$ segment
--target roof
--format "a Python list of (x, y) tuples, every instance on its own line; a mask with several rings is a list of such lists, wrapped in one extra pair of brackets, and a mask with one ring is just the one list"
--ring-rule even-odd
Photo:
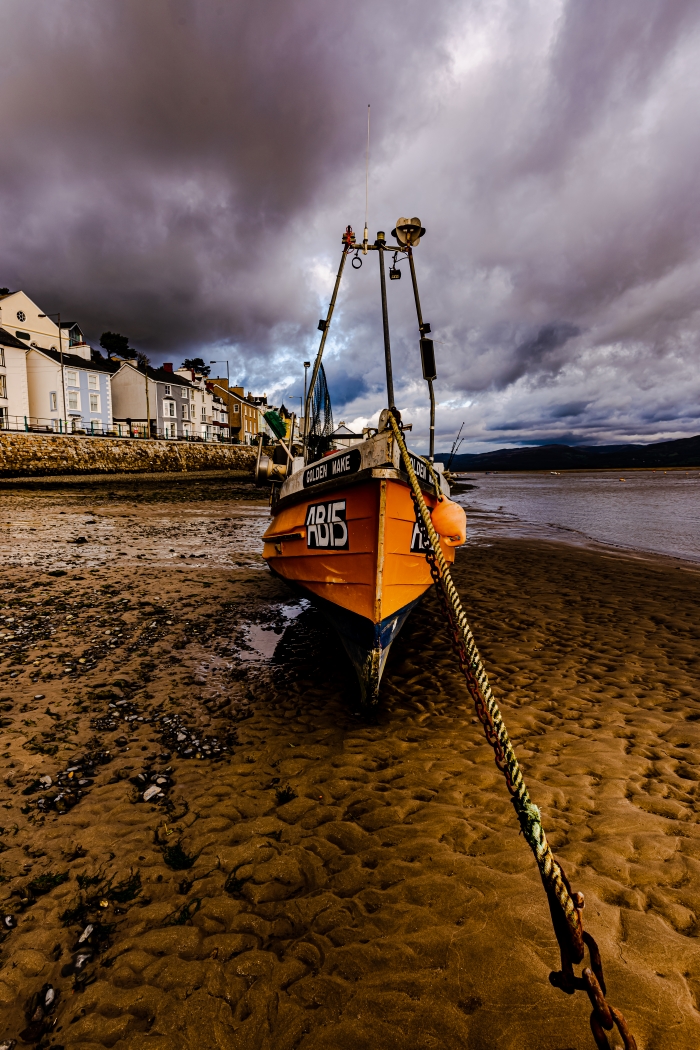
[[(165, 383), (171, 385), (178, 385), (186, 387), (192, 387), (195, 385), (182, 376), (163, 368), (153, 368), (147, 365), (147, 372), (148, 376), (152, 381)], [(126, 360), (118, 359), (113, 362), (116, 366), (115, 371), (119, 369), (122, 365), (128, 365), (143, 375), (143, 370), (132, 360)]]
[[(88, 360), (80, 356), (64, 352), (62, 356), (64, 366), (81, 368), (92, 371), (106, 372), (113, 375), (119, 368), (121, 363), (111, 360), (105, 359), (101, 357)], [(44, 355), (57, 363), (61, 363), (61, 355), (59, 351), (48, 349), (41, 347), (33, 346), (28, 349)]]
[(211, 385), (218, 390), (223, 391), (227, 398), (229, 397), (246, 407), (252, 408), (261, 415), (263, 414), (262, 409), (257, 405), (241, 395), (237, 394), (233, 388), (230, 388), (227, 392), (225, 386), (221, 386), (214, 381)]
[(340, 424), (338, 427), (331, 435), (332, 438), (355, 437), (361, 438), (363, 436), (360, 434), (356, 434), (350, 431), (345, 424)]
[(189, 387), (195, 386), (191, 381), (173, 371), (167, 370), (161, 367), (155, 369), (148, 366), (148, 372), (149, 378), (162, 382)]
[(172, 371), (167, 370), (161, 367), (154, 369), (148, 365), (148, 374), (150, 378), (156, 381), (188, 387), (195, 386), (192, 382), (184, 377)]
[(19, 340), (13, 336), (3, 328), (0, 327), (0, 345), (22, 349), (26, 351), (28, 347), (26, 343)]

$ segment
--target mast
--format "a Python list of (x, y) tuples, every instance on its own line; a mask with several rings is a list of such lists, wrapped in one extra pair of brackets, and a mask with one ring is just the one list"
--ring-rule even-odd
[(347, 256), (353, 249), (355, 245), (355, 236), (350, 225), (347, 227), (342, 239), (343, 249), (334, 287), (326, 318), (318, 321), (318, 328), (322, 333), (321, 340), (314, 364), (311, 380), (306, 394), (305, 405), (304, 434), (304, 458), (307, 462), (309, 427), (309, 412), (311, 399), (317, 378), (326, 341)]
[[(378, 231), (374, 244), (368, 244), (366, 223), (362, 245), (358, 245), (351, 226), (347, 227), (342, 239), (343, 248), (333, 291), (326, 318), (319, 321), (318, 328), (322, 334), (309, 385), (305, 390), (304, 411), (304, 460), (308, 463), (310, 422), (310, 407), (346, 261), (349, 254), (354, 251), (353, 267), (360, 268), (363, 263), (358, 254), (373, 250), (378, 251), (384, 347), (388, 408), (395, 409), (395, 398), (388, 312), (385, 265), (386, 237), (384, 231)], [(418, 218), (400, 218), (391, 234), (399, 244), (390, 249), (396, 255), (400, 252), (408, 257), (418, 323), (423, 376), (428, 384), (430, 406), (429, 459), (434, 463), (435, 429), (435, 400), (433, 384), (436, 374), (433, 340), (426, 337), (431, 330), (431, 325), (423, 320), (412, 249), (420, 243), (420, 239), (426, 232)], [(392, 279), (400, 277), (400, 273), (395, 267), (390, 271)]]
[(409, 242), (408, 256), (416, 309), (420, 338), (420, 346), (423, 375), (428, 384), (430, 404), (429, 455), (430, 462), (434, 463), (435, 425), (435, 401), (433, 383), (436, 375), (433, 340), (426, 338), (431, 329), (431, 325), (423, 320), (412, 249)]
[(379, 230), (375, 243), (379, 258), (380, 281), (384, 347), (386, 374), (388, 407), (391, 409), (395, 407), (389, 326), (386, 290), (385, 267), (384, 255), (386, 240), (384, 232)]

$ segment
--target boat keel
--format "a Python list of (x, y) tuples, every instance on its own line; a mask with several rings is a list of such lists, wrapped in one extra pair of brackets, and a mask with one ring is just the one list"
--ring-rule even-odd
[(391, 646), (405, 623), (410, 613), (422, 599), (422, 595), (379, 623), (373, 623), (368, 619), (307, 592), (310, 599), (324, 613), (334, 626), (356, 672), (360, 689), (360, 701), (363, 706), (375, 705), (378, 701), (381, 680)]

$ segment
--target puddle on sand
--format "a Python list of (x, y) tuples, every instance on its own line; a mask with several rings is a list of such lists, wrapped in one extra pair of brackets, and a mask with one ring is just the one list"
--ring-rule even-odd
[(270, 625), (250, 624), (243, 628), (243, 640), (249, 649), (239, 649), (237, 654), (240, 659), (250, 661), (269, 660), (273, 658), (276, 648), (284, 634), (287, 626), (312, 604), (306, 599), (301, 599), (296, 603), (274, 605), (271, 609), (272, 616), (276, 615), (278, 622)]

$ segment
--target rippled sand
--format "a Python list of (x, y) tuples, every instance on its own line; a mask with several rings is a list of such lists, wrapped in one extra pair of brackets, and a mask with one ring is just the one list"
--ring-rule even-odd
[[(539, 876), (516, 823), (504, 784), (465, 694), (432, 596), (414, 614), (390, 656), (381, 709), (373, 722), (353, 714), (354, 681), (340, 646), (320, 618), (269, 577), (256, 556), (184, 563), (158, 556), (149, 565), (127, 554), (118, 564), (51, 578), (30, 564), (4, 569), (5, 595), (29, 632), (24, 664), (2, 663), (5, 776), (0, 841), (2, 911), (17, 918), (0, 947), (0, 1041), (27, 1031), (27, 1001), (49, 981), (58, 992), (55, 1009), (40, 1023), (45, 1046), (265, 1050), (444, 1050), (583, 1050), (593, 1046), (583, 992), (567, 998), (547, 981), (559, 960)], [(586, 894), (584, 920), (602, 948), (610, 1001), (625, 1013), (642, 1050), (695, 1050), (700, 1045), (698, 916), (700, 908), (698, 574), (690, 569), (526, 541), (501, 541), (460, 551), (455, 575), (533, 796), (572, 884)], [(42, 773), (55, 777), (76, 758), (109, 749), (84, 797), (65, 813), (39, 812), (36, 793), (22, 794)], [(180, 757), (156, 717), (177, 715), (192, 739), (228, 740), (234, 751), (221, 759)], [(143, 787), (129, 781), (144, 770), (170, 779), (160, 805), (142, 801)], [(118, 699), (134, 720), (98, 730), (90, 721), (116, 712)], [(36, 601), (55, 632), (43, 642), (29, 618)], [(79, 937), (90, 923), (88, 960), (75, 972)], [(44, 893), (41, 874), (67, 877)]]

